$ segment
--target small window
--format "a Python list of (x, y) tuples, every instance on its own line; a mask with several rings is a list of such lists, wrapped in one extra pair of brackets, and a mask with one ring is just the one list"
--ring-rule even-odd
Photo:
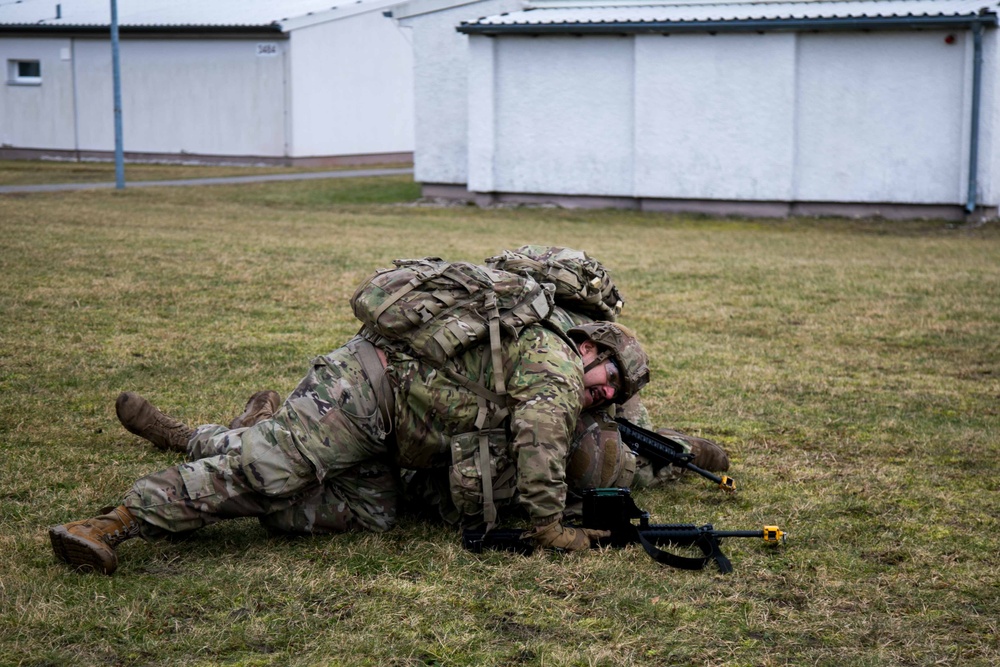
[(37, 85), (41, 84), (41, 63), (37, 60), (12, 60), (8, 62), (9, 83), (27, 85)]

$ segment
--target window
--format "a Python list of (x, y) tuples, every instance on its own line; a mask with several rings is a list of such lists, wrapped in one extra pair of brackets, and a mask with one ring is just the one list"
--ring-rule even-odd
[(8, 82), (12, 84), (29, 85), (37, 85), (41, 84), (41, 63), (37, 60), (10, 60), (8, 63)]

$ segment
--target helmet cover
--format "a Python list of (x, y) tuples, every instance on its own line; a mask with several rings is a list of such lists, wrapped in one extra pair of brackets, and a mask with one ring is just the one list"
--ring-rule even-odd
[(614, 402), (620, 404), (625, 402), (649, 382), (650, 374), (647, 356), (633, 332), (620, 324), (611, 322), (599, 321), (580, 325), (572, 328), (566, 334), (578, 344), (586, 340), (592, 341), (599, 349), (608, 353), (618, 367), (621, 378), (621, 389), (615, 392)]

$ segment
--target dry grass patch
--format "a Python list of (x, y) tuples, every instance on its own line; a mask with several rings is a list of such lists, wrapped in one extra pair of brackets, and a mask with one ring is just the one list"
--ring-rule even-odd
[[(418, 190), (407, 178), (375, 179), (0, 197), (0, 396), (0, 550), (0, 664), (23, 665), (486, 665), (864, 665), (995, 664), (1000, 656), (996, 570), (1000, 511), (993, 476), (1000, 438), (1000, 234), (993, 224), (973, 231), (935, 223), (824, 220), (755, 222), (617, 212), (412, 206)], [(260, 387), (290, 392), (313, 355), (335, 348), (357, 329), (346, 300), (366, 272), (397, 257), (432, 255), (475, 261), (529, 241), (585, 248), (610, 265), (629, 300), (624, 317), (647, 344), (655, 369), (646, 400), (657, 422), (716, 438), (730, 450), (741, 493), (728, 499), (696, 478), (637, 496), (657, 519), (749, 528), (775, 521), (790, 533), (787, 546), (774, 550), (745, 539), (725, 544), (737, 571), (731, 576), (664, 570), (635, 548), (576, 557), (466, 554), (450, 530), (407, 520), (388, 534), (290, 540), (270, 538), (251, 520), (214, 526), (184, 540), (123, 545), (120, 572), (112, 577), (75, 575), (53, 561), (44, 529), (114, 502), (140, 476), (179, 460), (144, 446), (116, 423), (112, 404), (119, 390), (137, 390), (191, 424), (229, 420)]]
[[(132, 182), (278, 174), (285, 174), (413, 166), (403, 163), (357, 166), (286, 167), (280, 166), (226, 165), (134, 163), (125, 164), (126, 187)], [(115, 163), (106, 161), (55, 161), (0, 160), (0, 185), (33, 185), (46, 184), (116, 182)]]

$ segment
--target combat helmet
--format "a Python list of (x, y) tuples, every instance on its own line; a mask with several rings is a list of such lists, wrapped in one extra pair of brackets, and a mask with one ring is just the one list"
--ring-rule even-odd
[(620, 391), (616, 391), (613, 402), (619, 404), (623, 403), (633, 396), (650, 381), (650, 373), (647, 356), (633, 332), (620, 324), (611, 322), (601, 321), (579, 325), (568, 330), (567, 335), (578, 344), (588, 339), (596, 344), (600, 351), (599, 357), (585, 368), (585, 372), (611, 358), (620, 370), (622, 385)]

